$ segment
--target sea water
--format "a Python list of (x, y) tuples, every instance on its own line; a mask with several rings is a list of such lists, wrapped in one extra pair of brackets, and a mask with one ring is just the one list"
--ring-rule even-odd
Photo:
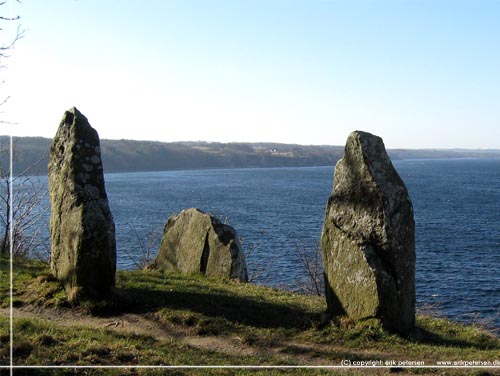
[[(234, 227), (242, 239), (243, 248), (248, 255), (247, 263), (253, 282), (294, 290), (308, 277), (299, 256), (300, 251), (314, 253), (319, 244), (326, 203), (332, 189), (334, 168), (330, 167), (210, 170), (127, 173), (110, 173), (105, 176), (108, 196), (116, 227), (118, 269), (131, 269), (136, 268), (149, 249), (151, 257), (156, 254), (164, 225), (169, 216), (187, 208), (195, 207), (217, 216)], [(416, 226), (416, 243), (417, 265), (416, 278), (417, 308), (433, 307), (433, 310), (459, 321), (485, 320), (500, 328), (500, 159), (446, 159), (424, 160), (396, 160), (394, 164), (408, 189), (413, 203)]]

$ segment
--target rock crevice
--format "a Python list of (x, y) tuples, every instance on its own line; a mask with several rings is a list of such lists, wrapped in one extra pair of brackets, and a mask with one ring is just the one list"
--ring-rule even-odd
[(165, 226), (158, 254), (150, 268), (166, 271), (179, 272), (185, 274), (201, 273), (206, 276), (227, 278), (248, 281), (246, 261), (236, 231), (231, 226), (221, 223), (218, 219), (195, 208), (190, 208), (170, 217)]

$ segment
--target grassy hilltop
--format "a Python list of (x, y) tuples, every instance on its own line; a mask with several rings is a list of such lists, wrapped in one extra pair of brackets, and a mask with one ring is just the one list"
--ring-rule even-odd
[[(15, 365), (165, 365), (340, 365), (344, 359), (353, 362), (370, 361), (395, 362), (392, 369), (372, 369), (371, 374), (386, 374), (393, 372), (424, 374), (458, 374), (464, 369), (398, 369), (397, 361), (416, 361), (435, 366), (437, 361), (500, 360), (500, 338), (476, 327), (457, 324), (444, 319), (421, 315), (417, 317), (418, 330), (413, 338), (405, 338), (385, 332), (373, 322), (356, 323), (346, 319), (330, 322), (324, 318), (325, 298), (301, 295), (265, 287), (193, 276), (185, 276), (146, 271), (118, 271), (115, 297), (109, 302), (86, 302), (75, 308), (69, 305), (59, 284), (49, 274), (47, 263), (25, 260), (14, 264), (14, 340), (13, 349)], [(184, 369), (160, 370), (129, 368), (125, 369), (106, 369), (19, 370), (17, 374), (49, 375), (56, 374), (86, 375), (113, 374), (143, 375), (156, 374), (178, 375), (287, 374), (357, 374), (363, 371), (355, 368), (344, 370), (312, 369), (204, 369), (200, 370)], [(9, 364), (8, 285), (8, 261), (2, 260), (0, 318), (0, 364)], [(490, 368), (488, 372), (500, 371)]]

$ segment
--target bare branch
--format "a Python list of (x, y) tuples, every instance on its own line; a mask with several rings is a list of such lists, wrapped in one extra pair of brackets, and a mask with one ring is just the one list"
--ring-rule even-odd
[(4, 105), (10, 98), (10, 96), (7, 96), (1, 103), (0, 101), (0, 106)]
[[(10, 168), (4, 168), (5, 159), (0, 158), (0, 253), (6, 254), (10, 247), (10, 243), (11, 239), (9, 234), (12, 227), (12, 247), (14, 256), (39, 256), (39, 249), (47, 249), (46, 245), (48, 238), (44, 239), (41, 235), (41, 228), (46, 222), (44, 219), (48, 212), (48, 206), (45, 207), (41, 204), (46, 197), (48, 193), (46, 189), (41, 183), (38, 177), (33, 175), (40, 160), (23, 170), (22, 173), (11, 179), (10, 174)], [(0, 156), (5, 155), (7, 150), (0, 139)], [(13, 159), (17, 160), (18, 154), (14, 152)], [(12, 197), (12, 206), (10, 203)], [(12, 223), (11, 218), (10, 214), (12, 214)]]
[[(20, 18), (19, 14), (18, 16), (12, 17), (6, 17), (0, 16), (0, 20), (8, 21), (12, 21), (19, 20)], [(0, 5), (0, 6), (5, 4), (3, 3), (1, 4)]]
[(142, 235), (138, 232), (137, 228), (129, 223), (124, 224), (129, 227), (134, 234), (136, 240), (138, 245), (139, 250), (139, 254), (133, 254), (125, 250), (124, 251), (126, 255), (133, 263), (136, 269), (141, 270), (148, 266), (152, 262), (159, 244), (160, 236), (158, 232), (156, 227), (151, 226), (149, 230)]
[(308, 294), (312, 294), (320, 296), (324, 295), (324, 283), (322, 259), (321, 249), (318, 243), (313, 249), (312, 249), (300, 244), (296, 244), (294, 250), (296, 255), (303, 266), (306, 273), (306, 280), (296, 280), (299, 291)]
[(6, 58), (10, 56), (6, 54), (5, 55), (4, 51), (7, 51), (13, 48), (16, 42), (23, 38), (25, 33), (25, 30), (21, 30), (20, 26), (19, 24), (17, 29), (16, 34), (9, 44), (0, 46), (0, 57)]

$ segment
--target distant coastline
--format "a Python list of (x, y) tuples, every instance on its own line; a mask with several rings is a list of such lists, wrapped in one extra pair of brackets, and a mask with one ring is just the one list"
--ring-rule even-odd
[[(277, 143), (225, 143), (197, 141), (193, 142), (173, 142), (169, 143), (153, 141), (115, 140), (102, 139), (101, 144), (103, 164), (106, 172), (130, 172), (230, 168), (300, 167), (332, 166), (343, 156), (344, 146), (283, 144)], [(47, 174), (47, 160), (52, 139), (40, 137), (14, 137), (14, 173), (19, 174), (31, 166), (36, 165), (31, 172), (39, 174)], [(472, 158), (500, 158), (500, 150), (494, 149), (389, 149), (388, 152), (392, 160), (411, 159)], [(0, 150), (8, 150), (8, 136), (0, 136)], [(0, 154), (2, 166), (8, 164), (8, 153)]]

